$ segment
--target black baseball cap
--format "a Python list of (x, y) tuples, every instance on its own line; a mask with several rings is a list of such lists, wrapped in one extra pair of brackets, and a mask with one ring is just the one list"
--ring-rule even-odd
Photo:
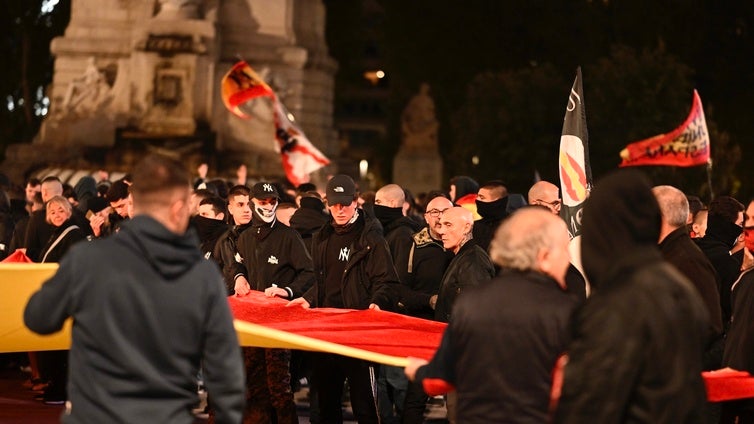
[(333, 205), (337, 204), (346, 205), (351, 205), (355, 198), (356, 192), (356, 186), (352, 178), (343, 174), (338, 174), (329, 180), (326, 189), (326, 198), (328, 205)]
[(260, 200), (273, 198), (278, 199), (280, 197), (277, 189), (274, 184), (265, 182), (259, 182), (254, 185), (252, 189), (252, 197)]

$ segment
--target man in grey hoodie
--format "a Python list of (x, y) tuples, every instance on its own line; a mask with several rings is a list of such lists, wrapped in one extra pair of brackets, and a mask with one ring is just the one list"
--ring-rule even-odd
[(191, 423), (195, 421), (191, 409), (198, 401), (196, 376), (201, 363), (204, 371), (205, 383), (213, 401), (216, 423), (241, 423), (244, 401), (244, 389), (242, 361), (222, 278), (215, 264), (202, 260), (194, 231), (187, 232), (190, 196), (189, 175), (179, 162), (157, 155), (148, 157), (134, 168), (132, 189), (135, 217), (123, 225), (120, 232), (111, 237), (77, 245), (68, 252), (56, 274), (29, 300), (24, 315), (25, 324), (40, 335), (59, 331), (68, 317), (73, 319), (67, 404), (61, 420), (65, 423), (98, 422), (128, 422)]

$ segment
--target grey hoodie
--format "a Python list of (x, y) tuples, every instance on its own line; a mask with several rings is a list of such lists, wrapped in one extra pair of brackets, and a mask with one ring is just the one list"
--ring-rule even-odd
[(69, 316), (73, 318), (68, 393), (71, 409), (63, 414), (63, 423), (100, 422), (128, 422), (191, 423), (194, 419), (190, 410), (198, 402), (195, 377), (201, 362), (205, 373), (205, 382), (217, 412), (216, 423), (240, 423), (244, 404), (243, 365), (222, 278), (213, 262), (202, 260), (195, 232), (177, 236), (149, 216), (137, 216), (112, 237), (74, 246), (61, 263), (58, 272), (30, 299), (24, 314), (25, 324), (34, 331), (44, 335), (58, 331)]

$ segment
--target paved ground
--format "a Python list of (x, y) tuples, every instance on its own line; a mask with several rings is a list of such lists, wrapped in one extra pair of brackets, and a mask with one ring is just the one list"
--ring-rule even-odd
[[(63, 406), (48, 406), (39, 401), (34, 399), (35, 393), (22, 386), (28, 377), (16, 367), (3, 367), (0, 371), (0, 424), (46, 424), (59, 423), (60, 415), (63, 410)], [(309, 423), (309, 412), (308, 391), (305, 385), (295, 396), (300, 424)], [(430, 404), (427, 411), (427, 423), (443, 423), (446, 411), (441, 402), (435, 401)], [(349, 403), (344, 403), (344, 424), (355, 424)], [(196, 423), (203, 423), (207, 421), (199, 418)]]

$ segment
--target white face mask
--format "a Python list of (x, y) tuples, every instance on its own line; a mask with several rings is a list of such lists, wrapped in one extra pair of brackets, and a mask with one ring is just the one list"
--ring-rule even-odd
[(271, 223), (275, 218), (275, 212), (277, 208), (278, 204), (277, 199), (267, 199), (261, 200), (257, 199), (253, 199), (254, 208), (253, 209), (255, 215), (265, 223)]

